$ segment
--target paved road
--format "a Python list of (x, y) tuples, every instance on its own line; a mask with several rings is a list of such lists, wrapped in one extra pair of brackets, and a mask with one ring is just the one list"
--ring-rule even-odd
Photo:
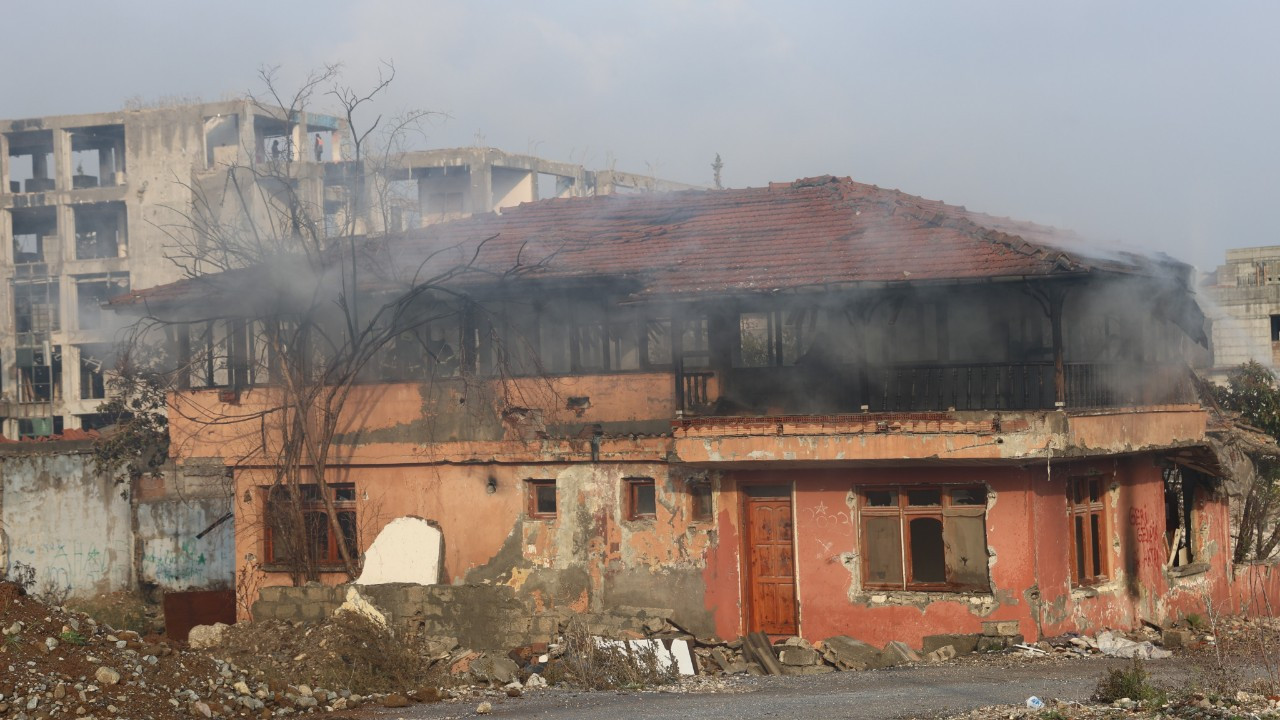
[[(1067, 662), (1030, 662), (1003, 667), (992, 664), (962, 663), (800, 677), (750, 679), (751, 692), (719, 693), (594, 692), (579, 693), (556, 690), (531, 693), (519, 699), (491, 698), (494, 718), (554, 718), (568, 720), (596, 720), (602, 718), (643, 718), (650, 720), (743, 720), (753, 718), (798, 718), (886, 720), (892, 718), (930, 718), (945, 712), (955, 712), (993, 704), (1022, 703), (1029, 695), (1083, 701), (1088, 697), (1107, 668), (1124, 666), (1127, 660), (1081, 659)], [(470, 700), (379, 711), (361, 717), (442, 720), (475, 716), (474, 709), (484, 697)], [(1183, 660), (1150, 661), (1147, 666), (1156, 680), (1169, 684), (1181, 683), (1195, 670)]]

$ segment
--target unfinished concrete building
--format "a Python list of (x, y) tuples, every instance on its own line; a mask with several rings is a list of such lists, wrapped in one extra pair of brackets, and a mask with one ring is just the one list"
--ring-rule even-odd
[[(280, 402), (271, 359), (243, 350), (282, 333), (293, 308), (253, 288), (276, 286), (271, 267), (132, 292), (112, 305), (163, 313), (181, 338), (224, 328), (218, 355), (238, 359), (239, 371), (214, 377), (194, 346), (178, 347), (188, 373), (171, 397), (173, 456), (178, 463), (224, 462), (234, 476), (238, 575), (243, 609), (265, 588), (290, 584), (292, 563), (305, 557), (328, 583), (345, 580), (341, 558), (366, 551), (385, 526), (404, 515), (426, 519), (443, 533), (440, 582), (507, 593), (502, 626), (547, 638), (562, 618), (652, 613), (697, 634), (731, 638), (753, 630), (817, 640), (844, 633), (877, 645), (897, 639), (919, 647), (927, 635), (977, 632), (999, 620), (1027, 638), (1167, 621), (1212, 605), (1237, 608), (1239, 583), (1273, 576), (1232, 564), (1229, 514), (1190, 367), (1204, 360), (1206, 342), (1189, 266), (1166, 258), (1079, 251), (1068, 233), (825, 176), (759, 188), (555, 200), (427, 228), (384, 245), (361, 266), (362, 288), (377, 305), (402, 296), (401, 269), (476, 262), (440, 292), (413, 295), (415, 322), (381, 350), (338, 421), (328, 483), (280, 487), (280, 435), (257, 419)], [(278, 501), (296, 501), (312, 532), (306, 544), (285, 546)], [(318, 609), (308, 597), (273, 606), (278, 588), (256, 607), (257, 618)], [(211, 297), (223, 316), (208, 317)]]
[(1227, 249), (1225, 263), (1204, 278), (1201, 290), (1211, 301), (1208, 309), (1213, 321), (1213, 365), (1209, 374), (1215, 381), (1224, 382), (1230, 370), (1252, 360), (1274, 369), (1280, 368), (1280, 246)]
[[(203, 271), (197, 258), (180, 244), (195, 209), (241, 223), (264, 214), (264, 192), (246, 192), (227, 181), (230, 169), (248, 169), (240, 177), (256, 183), (285, 179), (322, 214), (327, 232), (377, 232), (412, 229), (440, 220), (493, 211), (541, 198), (674, 188), (673, 184), (624, 173), (587, 171), (583, 167), (483, 148), (417, 152), (358, 163), (344, 161), (343, 123), (331, 116), (303, 113), (287, 121), (247, 101), (226, 102), (107, 113), (0, 121), (0, 277), (0, 431), (7, 439), (51, 436), (73, 428), (94, 429), (110, 421), (97, 412), (108, 391), (107, 376), (122, 326), (100, 312), (102, 301), (136, 287), (150, 287)], [(362, 217), (346, 218), (353, 186), (369, 194)], [(379, 182), (354, 182), (372, 173)]]

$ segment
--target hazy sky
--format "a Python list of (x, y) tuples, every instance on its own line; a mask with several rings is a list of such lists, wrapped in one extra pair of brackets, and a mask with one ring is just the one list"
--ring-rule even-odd
[(1099, 240), (1159, 249), (1208, 269), (1221, 261), (1224, 248), (1280, 243), (1276, 205), (1280, 185), (1280, 3), (1132, 2), (780, 2), (651, 0), (643, 2), (437, 2), (421, 0), (150, 2), (46, 2), (17, 3), (6, 10), (0, 114), (7, 118), (116, 110), (130, 97), (196, 96), (211, 101), (253, 89), (259, 65), (280, 65), (290, 78), (324, 62), (344, 62), (350, 82), (359, 85), (375, 71), (379, 59), (393, 59), (400, 74), (384, 108), (418, 107), (449, 114), (429, 129), (431, 146), (483, 144), (542, 156), (709, 185), (714, 153), (723, 155), (725, 185), (744, 186), (830, 173), (998, 214), (1076, 229)]

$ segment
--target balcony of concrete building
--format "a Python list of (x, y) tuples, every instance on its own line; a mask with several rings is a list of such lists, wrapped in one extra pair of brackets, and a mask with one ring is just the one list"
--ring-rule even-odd
[(125, 131), (123, 125), (104, 125), (89, 127), (73, 128), (67, 131), (70, 136), (70, 189), (75, 190), (121, 186), (125, 184)]
[(3, 184), (3, 190), (13, 194), (50, 192), (56, 189), (56, 176), (54, 131), (50, 130), (23, 130), (5, 133), (4, 137), (8, 150), (8, 171)]

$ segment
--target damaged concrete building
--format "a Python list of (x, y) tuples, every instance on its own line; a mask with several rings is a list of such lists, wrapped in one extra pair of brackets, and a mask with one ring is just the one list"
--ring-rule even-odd
[(1202, 283), (1202, 291), (1213, 301), (1213, 338), (1214, 361), (1210, 375), (1216, 382), (1224, 382), (1230, 370), (1252, 360), (1275, 370), (1280, 366), (1280, 246), (1227, 249), (1224, 264), (1207, 274)]
[[(699, 635), (729, 638), (753, 631), (820, 639), (844, 633), (878, 645), (894, 639), (919, 647), (925, 635), (980, 632), (984, 621), (1008, 621), (1026, 638), (1163, 621), (1213, 604), (1228, 607), (1242, 578), (1271, 580), (1264, 570), (1232, 568), (1228, 512), (1190, 368), (1208, 361), (1203, 319), (1192, 297), (1192, 268), (1168, 258), (1087, 251), (1067, 233), (829, 176), (758, 188), (558, 199), (433, 226), (388, 242), (361, 273), (368, 296), (389, 292), (395, 269), (464, 265), (447, 290), (421, 296), (431, 315), (382, 351), (340, 419), (327, 490), (303, 486), (307, 513), (336, 507), (338, 523), (317, 522), (313, 538), (330, 582), (340, 582), (339, 546), (362, 553), (396, 517), (423, 517), (443, 533), (441, 583), (505, 587), (532, 615), (654, 612)], [(223, 338), (204, 350), (229, 359), (231, 372), (215, 373), (189, 342), (177, 344), (190, 372), (170, 398), (173, 457), (178, 463), (222, 461), (235, 476), (236, 560), (244, 608), (264, 588), (290, 583), (284, 551), (274, 546), (267, 498), (280, 466), (259, 411), (273, 406), (272, 359), (248, 350), (267, 310), (251, 297), (265, 277), (249, 273), (212, 276), (132, 293), (113, 302), (115, 309), (165, 318), (191, 336)]]
[(376, 170), (385, 181), (385, 218), (373, 224), (361, 217), (362, 231), (409, 229), (478, 212), (490, 212), (541, 198), (674, 189), (686, 186), (624, 172), (600, 171), (482, 147), (402, 153), (373, 163), (344, 161), (345, 122), (327, 115), (304, 112), (288, 120), (246, 100), (88, 114), (0, 121), (0, 277), (0, 290), (0, 396), (0, 434), (11, 439), (55, 436), (72, 429), (95, 430), (111, 421), (97, 412), (110, 387), (107, 381), (120, 328), (100, 307), (103, 301), (135, 287), (150, 287), (203, 271), (181, 245), (182, 228), (200, 211), (247, 217), (261, 214), (261, 207), (246, 212), (241, 199), (256, 196), (252, 190), (228, 201), (230, 169), (244, 169), (240, 180), (264, 183), (272, 178), (254, 170), (273, 165), (293, 182), (329, 226), (338, 226), (354, 179)]

